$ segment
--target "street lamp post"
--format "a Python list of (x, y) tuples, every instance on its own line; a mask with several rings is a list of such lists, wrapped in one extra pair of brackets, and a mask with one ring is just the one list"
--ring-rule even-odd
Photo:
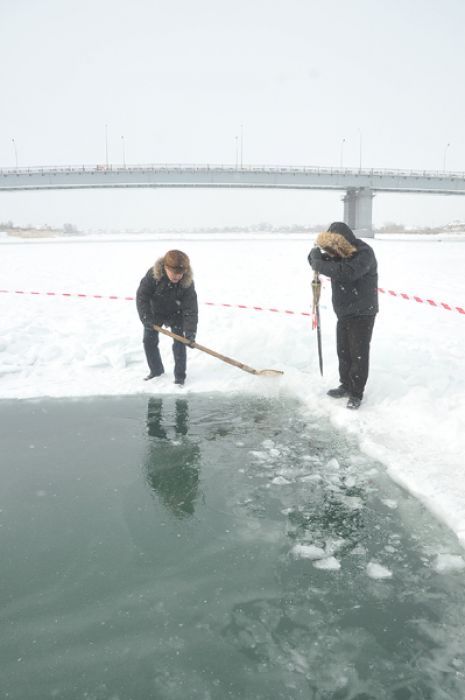
[(443, 161), (443, 171), (447, 170), (446, 169), (446, 159), (447, 151), (451, 144), (449, 143), (447, 143), (444, 150)]
[(343, 150), (344, 144), (346, 141), (346, 139), (344, 137), (341, 142), (340, 151), (340, 166), (342, 169), (343, 165)]
[(108, 153), (108, 126), (109, 125), (105, 124), (105, 159), (106, 167), (107, 169), (109, 164)]
[(241, 123), (241, 128), (240, 147), (240, 166), (242, 170), (243, 162), (243, 126)]
[(18, 155), (17, 150), (16, 143), (14, 138), (11, 139), (13, 145), (15, 158), (15, 165), (17, 169), (18, 167)]
[(360, 129), (359, 130), (359, 168), (360, 172), (362, 168), (362, 133)]
[(125, 142), (124, 135), (121, 136), (122, 150), (122, 157), (123, 167), (125, 170), (126, 166), (125, 147)]

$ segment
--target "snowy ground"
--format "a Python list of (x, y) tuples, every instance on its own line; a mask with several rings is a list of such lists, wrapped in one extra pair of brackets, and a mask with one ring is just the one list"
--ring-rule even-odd
[[(464, 369), (465, 315), (453, 307), (465, 308), (465, 241), (459, 237), (420, 239), (387, 236), (371, 241), (379, 259), (379, 286), (396, 294), (380, 294), (380, 313), (375, 326), (370, 376), (362, 409), (354, 413), (324, 394), (338, 382), (334, 335), (336, 321), (331, 308), (328, 282), (321, 293), (325, 378), (319, 376), (315, 336), (309, 319), (311, 271), (306, 259), (313, 240), (303, 236), (252, 234), (223, 237), (185, 235), (168, 237), (102, 237), (14, 242), (0, 235), (1, 272), (0, 277), (0, 399), (182, 392), (255, 392), (270, 396), (290, 393), (298, 396), (313, 415), (328, 416), (336, 429), (358, 436), (361, 449), (384, 463), (390, 475), (418, 498), (452, 529), (465, 547), (465, 374)], [(188, 351), (188, 380), (183, 390), (172, 384), (171, 342), (165, 337), (161, 342), (167, 373), (155, 382), (143, 383), (146, 367), (141, 341), (142, 330), (133, 301), (123, 298), (134, 296), (140, 279), (155, 259), (171, 248), (184, 249), (192, 259), (200, 307), (198, 342), (251, 366), (285, 370), (282, 379), (254, 377), (197, 351)], [(400, 293), (449, 304), (453, 310), (399, 297)], [(280, 311), (255, 310), (251, 307), (274, 308)], [(104, 296), (60, 296), (64, 293)]]

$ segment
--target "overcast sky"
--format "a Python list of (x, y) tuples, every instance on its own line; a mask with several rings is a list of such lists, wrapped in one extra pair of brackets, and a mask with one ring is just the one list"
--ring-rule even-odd
[[(348, 166), (440, 170), (465, 171), (465, 146), (463, 116), (465, 112), (465, 1), (457, 0), (200, 0), (0, 0), (0, 167), (75, 164), (122, 163), (211, 163), (235, 164), (241, 142), (243, 164)], [(312, 192), (155, 190), (95, 192), (0, 193), (0, 220), (13, 219), (17, 224), (74, 223), (82, 227), (207, 226), (218, 224), (283, 223), (323, 223), (342, 218), (341, 193)], [(377, 226), (387, 221), (431, 225), (465, 217), (465, 198), (378, 194), (374, 200), (373, 217)]]

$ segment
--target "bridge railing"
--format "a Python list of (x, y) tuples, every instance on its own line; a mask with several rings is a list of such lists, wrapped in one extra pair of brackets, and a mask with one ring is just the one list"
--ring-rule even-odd
[(90, 165), (31, 166), (23, 167), (0, 167), (0, 176), (5, 176), (30, 174), (49, 175), (55, 174), (78, 173), (92, 174), (99, 173), (146, 172), (207, 172), (270, 173), (340, 175), (386, 176), (401, 177), (461, 178), (465, 178), (465, 172), (437, 170), (422, 170), (334, 167), (305, 166), (257, 165), (243, 165), (239, 166), (224, 164), (138, 164), (134, 165), (118, 164), (98, 164)]

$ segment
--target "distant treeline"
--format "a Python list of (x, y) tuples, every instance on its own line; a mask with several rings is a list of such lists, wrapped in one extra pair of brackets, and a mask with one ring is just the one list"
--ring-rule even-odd
[[(127, 228), (123, 231), (112, 230), (111, 233), (140, 234), (189, 233), (206, 233), (217, 234), (262, 232), (267, 233), (307, 233), (311, 234), (326, 230), (329, 223), (277, 225), (266, 221), (261, 223), (243, 226), (233, 225), (224, 226), (170, 227), (155, 228), (147, 227), (136, 230)], [(66, 223), (61, 227), (53, 227), (46, 224), (34, 227), (31, 223), (26, 226), (15, 226), (12, 221), (0, 222), (0, 230), (12, 236), (27, 237), (39, 237), (67, 235), (81, 235), (78, 227), (70, 223)], [(455, 221), (438, 227), (412, 226), (407, 226), (403, 224), (394, 222), (387, 222), (381, 226), (374, 227), (374, 233), (408, 233), (435, 234), (449, 232), (465, 232), (465, 222)], [(104, 234), (107, 231), (99, 231)]]
[(46, 224), (36, 227), (31, 224), (24, 226), (15, 226), (12, 221), (8, 221), (4, 222), (0, 222), (0, 230), (14, 236), (25, 237), (39, 237), (63, 235), (78, 235), (80, 232), (77, 227), (72, 224), (66, 223), (60, 228), (53, 227)]

